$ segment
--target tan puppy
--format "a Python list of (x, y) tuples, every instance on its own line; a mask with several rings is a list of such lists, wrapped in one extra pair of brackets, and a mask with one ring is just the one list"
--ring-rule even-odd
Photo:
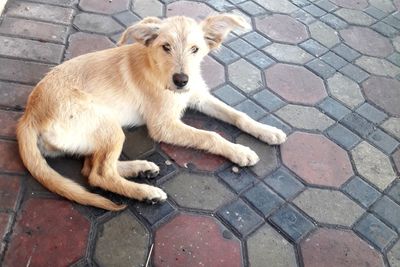
[(147, 18), (127, 29), (118, 44), (123, 45), (128, 38), (133, 38), (136, 43), (80, 56), (57, 66), (40, 81), (29, 97), (25, 113), (18, 124), (17, 135), (21, 157), (26, 167), (37, 180), (50, 190), (78, 203), (110, 210), (119, 210), (124, 208), (99, 195), (91, 193), (82, 187), (59, 174), (47, 165), (44, 156), (56, 156), (64, 154), (76, 154), (86, 156), (82, 173), (87, 176), (90, 184), (137, 200), (163, 201), (168, 197), (160, 188), (129, 181), (123, 177), (137, 176), (141, 171), (152, 177), (158, 174), (159, 168), (153, 163), (146, 161), (118, 161), (125, 138), (122, 127), (146, 124), (150, 135), (154, 140), (182, 146), (192, 147), (223, 156), (241, 166), (250, 166), (256, 164), (260, 158), (250, 148), (229, 142), (216, 133), (197, 129), (184, 124), (180, 119), (186, 108), (190, 107), (231, 124), (269, 144), (282, 144), (287, 136), (279, 129), (256, 122), (247, 115), (228, 106), (211, 95), (201, 75), (200, 64), (202, 59), (211, 50), (219, 47), (222, 41), (233, 28), (249, 26), (241, 17), (228, 14), (222, 14), (209, 17), (200, 23), (186, 17), (173, 17), (162, 20), (153, 17)]

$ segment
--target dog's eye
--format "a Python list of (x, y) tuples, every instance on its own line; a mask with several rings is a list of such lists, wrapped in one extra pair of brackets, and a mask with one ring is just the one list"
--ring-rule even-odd
[(195, 46), (194, 45), (191, 49), (191, 52), (194, 54), (198, 52), (199, 50), (199, 48)]
[(162, 46), (163, 50), (168, 53), (171, 51), (170, 45), (169, 44), (165, 44), (163, 45)]

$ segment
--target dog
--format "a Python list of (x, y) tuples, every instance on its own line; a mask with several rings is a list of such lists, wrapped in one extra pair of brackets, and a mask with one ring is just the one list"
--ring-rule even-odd
[[(146, 184), (141, 184), (125, 179), (143, 173), (150, 178), (159, 174), (159, 167), (154, 163), (142, 160), (126, 161), (118, 161), (125, 138), (122, 127), (135, 126), (146, 124), (150, 136), (156, 141), (203, 150), (215, 154), (223, 156), (240, 166), (253, 166), (259, 161), (257, 154), (248, 147), (229, 142), (216, 133), (190, 127), (180, 120), (186, 108), (191, 108), (236, 126), (242, 130), (271, 145), (280, 144), (286, 140), (286, 134), (277, 128), (256, 122), (247, 115), (234, 109), (211, 95), (201, 75), (200, 61), (211, 51), (218, 48), (223, 40), (233, 29), (250, 27), (242, 17), (227, 13), (210, 16), (199, 22), (187, 17), (179, 16), (163, 19), (148, 17), (130, 27), (122, 34), (117, 47), (80, 56), (65, 62), (51, 70), (37, 85), (29, 96), (25, 111), (17, 126), (17, 138), (22, 161), (31, 174), (43, 185), (51, 191), (78, 203), (113, 211), (123, 210), (127, 205), (119, 205), (102, 196), (89, 192), (83, 187), (59, 174), (47, 164), (45, 157), (54, 157), (66, 154), (81, 155), (85, 157), (82, 174), (88, 177), (89, 184), (133, 199), (159, 202), (166, 201), (167, 195), (162, 189)], [(125, 44), (129, 38), (134, 40), (134, 44)]]

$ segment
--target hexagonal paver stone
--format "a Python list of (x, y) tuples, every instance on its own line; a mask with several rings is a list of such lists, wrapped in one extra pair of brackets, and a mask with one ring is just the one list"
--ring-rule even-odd
[(318, 267), (322, 266), (326, 267), (353, 266), (384, 266), (382, 255), (375, 250), (351, 231), (345, 230), (326, 229), (322, 228), (319, 229), (301, 243), (301, 251), (303, 256), (304, 266), (313, 267)]
[(355, 61), (356, 64), (365, 70), (372, 74), (383, 76), (386, 76), (395, 77), (400, 74), (400, 68), (396, 66), (388, 61), (384, 59), (367, 56), (362, 56)]
[(357, 10), (343, 8), (339, 10), (334, 13), (349, 23), (359, 25), (363, 25), (367, 26), (377, 21), (374, 18), (361, 11)]
[(241, 59), (230, 65), (229, 64), (228, 69), (229, 80), (234, 84), (240, 89), (247, 93), (249, 93), (263, 86), (262, 81), (261, 74), (259, 70), (254, 66), (243, 59)]
[(336, 224), (350, 227), (359, 217), (363, 214), (364, 210), (342, 193), (338, 191), (325, 190), (314, 188), (308, 188), (292, 201), (295, 204), (318, 222), (329, 224)]
[(167, 17), (182, 15), (190, 17), (195, 19), (198, 21), (200, 21), (207, 17), (208, 15), (213, 13), (215, 11), (204, 3), (195, 2), (187, 1), (178, 1), (180, 2), (175, 2), (167, 5), (166, 12)]
[(263, 18), (256, 18), (256, 28), (263, 33), (272, 39), (276, 41), (291, 43), (292, 44), (296, 44), (301, 42), (308, 38), (308, 34), (306, 28), (303, 24), (291, 17), (287, 15), (277, 14)]
[[(5, 210), (14, 210), (17, 206), (18, 201), (21, 188), (21, 186), (20, 177), (3, 175), (0, 175), (0, 209)], [(0, 238), (1, 240), (1, 236), (0, 234)]]
[(292, 105), (290, 104), (285, 106), (276, 112), (278, 116), (291, 125), (296, 128), (303, 129), (324, 131), (326, 129), (330, 126), (334, 124), (334, 120), (330, 119), (330, 118), (313, 107), (308, 107), (297, 105)]
[(400, 139), (400, 118), (391, 117), (380, 126), (385, 129), (387, 131), (392, 134), (399, 139)]
[(340, 41), (338, 35), (338, 34), (334, 29), (322, 22), (318, 21), (315, 22), (309, 25), (309, 29), (310, 31), (311, 37), (327, 47), (330, 48), (339, 43)]
[(292, 65), (278, 63), (265, 71), (266, 81), (268, 87), (282, 97), (291, 102), (312, 105), (318, 102), (327, 96), (324, 84), (321, 78), (317, 76), (303, 67)]
[(351, 152), (357, 171), (361, 175), (375, 185), (381, 190), (383, 191), (396, 177), (395, 173), (391, 165), (389, 158), (382, 152), (371, 145), (365, 141), (356, 146)]
[(393, 79), (382, 77), (374, 77), (372, 76), (362, 84), (363, 90), (367, 98), (391, 114), (396, 116), (400, 116), (400, 81)]
[(296, 258), (293, 246), (289, 242), (270, 226), (267, 224), (265, 224), (247, 239), (247, 245), (249, 258), (249, 262), (251, 266), (265, 266), (266, 263), (271, 266), (278, 267), (297, 267)]
[(266, 9), (273, 12), (281, 13), (285, 13), (289, 14), (297, 10), (298, 8), (289, 1), (287, 0), (281, 0), (278, 2), (274, 0), (253, 0), (262, 6)]
[(396, 10), (396, 8), (393, 4), (391, 0), (369, 0), (370, 4), (375, 7), (379, 9), (388, 13), (392, 12)]
[(169, 222), (158, 229), (155, 234), (154, 257), (153, 255), (154, 266), (227, 266), (238, 267), (243, 265), (241, 249), (240, 243), (234, 235), (215, 219), (207, 216), (180, 214)]
[(98, 234), (94, 255), (95, 261), (102, 266), (144, 266), (147, 256), (147, 252), (149, 244), (149, 234), (145, 227), (130, 212), (126, 211), (101, 225)]
[(162, 186), (165, 190), (180, 206), (206, 210), (214, 210), (234, 197), (234, 194), (229, 191), (224, 185), (220, 184), (214, 176), (206, 175), (201, 175), (189, 173), (180, 173), (179, 175), (169, 180)]
[(69, 36), (69, 45), (66, 51), (66, 56), (65, 54), (66, 59), (70, 59), (84, 54), (101, 50), (116, 47), (107, 37), (101, 35), (84, 33), (82, 32), (78, 32)]
[(298, 132), (296, 132), (289, 136), (288, 140), (282, 145), (281, 150), (283, 163), (305, 181), (312, 184), (338, 187), (351, 177), (353, 174), (352, 168), (347, 153), (341, 148), (322, 135)]
[(144, 154), (149, 153), (154, 150), (155, 142), (151, 139), (145, 126), (140, 127), (126, 130), (125, 133), (126, 139), (123, 148), (123, 152), (128, 158), (133, 160)]
[(163, 16), (163, 5), (157, 0), (135, 0), (133, 4), (133, 11), (141, 17), (144, 18), (148, 16), (152, 16), (161, 17)]
[(330, 92), (334, 97), (353, 109), (354, 108), (365, 101), (360, 88), (358, 84), (349, 78), (337, 72), (333, 77), (329, 78), (327, 82), (328, 84), (328, 88)]
[(302, 64), (303, 64), (309, 61), (314, 57), (301, 48), (297, 46), (284, 44), (274, 43), (264, 48), (265, 49), (263, 50), (276, 59), (283, 62)]
[(91, 14), (87, 13), (81, 13), (74, 17), (73, 23), (79, 30), (83, 31), (87, 31), (96, 33), (109, 34), (116, 33), (125, 29), (110, 17), (102, 15)]
[(391, 267), (396, 267), (400, 266), (400, 239), (392, 248), (387, 254), (388, 260)]
[(121, 12), (128, 9), (129, 5), (129, 0), (119, 0), (107, 1), (87, 0), (83, 0), (79, 2), (79, 7), (84, 11), (107, 14), (112, 14), (116, 13)]
[(22, 210), (18, 215), (3, 263), (6, 266), (68, 266), (77, 261), (85, 255), (87, 242), (89, 235), (90, 222), (85, 217), (75, 210), (69, 201), (64, 201), (48, 199), (29, 199), (23, 206)]
[(330, 2), (332, 2), (337, 5), (341, 7), (352, 9), (355, 9), (362, 10), (367, 7), (368, 7), (368, 1), (366, 0), (330, 0)]
[(225, 71), (223, 66), (211, 57), (210, 56), (206, 56), (203, 61), (201, 66), (203, 78), (204, 78), (208, 87), (212, 89), (224, 83), (225, 83)]
[(241, 134), (236, 140), (237, 143), (250, 147), (259, 156), (260, 160), (255, 166), (249, 167), (256, 175), (260, 177), (264, 177), (270, 173), (278, 167), (278, 163), (276, 151), (276, 148), (268, 145), (264, 143), (253, 137), (246, 134)]
[(348, 28), (340, 31), (340, 36), (344, 39), (345, 43), (362, 53), (372, 56), (381, 57), (385, 57), (391, 54), (394, 50), (392, 45), (389, 40), (378, 33), (370, 29), (365, 27), (352, 26)]

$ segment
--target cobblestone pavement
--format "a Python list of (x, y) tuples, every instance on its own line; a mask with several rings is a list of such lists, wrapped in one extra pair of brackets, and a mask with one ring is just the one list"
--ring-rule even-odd
[[(151, 247), (154, 243), (150, 266), (387, 266), (400, 267), (400, 147), (400, 0), (394, 0), (210, 0), (206, 1), (110, 0), (42, 0), (20, 1), (10, 0), (6, 6), (0, 26), (0, 266), (144, 266)], [(266, 145), (228, 125), (192, 111), (185, 114), (184, 121), (194, 127), (216, 131), (228, 139), (249, 146), (257, 152), (262, 160), (255, 167), (239, 169), (223, 158), (184, 148), (154, 143), (148, 136), (145, 128), (128, 129), (122, 157), (126, 159), (144, 158), (158, 163), (162, 172), (154, 181), (141, 180), (162, 187), (170, 197), (164, 204), (147, 205), (109, 193), (93, 189), (115, 201), (129, 204), (129, 208), (118, 214), (70, 203), (41, 187), (27, 172), (19, 160), (14, 130), (31, 89), (50, 68), (66, 60), (88, 52), (113, 47), (124, 28), (147, 16), (163, 17), (184, 14), (199, 20), (216, 11), (227, 11), (243, 15), (253, 26), (248, 32), (234, 31), (218, 52), (214, 52), (204, 60), (204, 75), (215, 96), (258, 121), (280, 127), (289, 134), (288, 141), (280, 147)], [(81, 160), (69, 158), (48, 161), (59, 172), (85, 185), (85, 180), (80, 174)]]

